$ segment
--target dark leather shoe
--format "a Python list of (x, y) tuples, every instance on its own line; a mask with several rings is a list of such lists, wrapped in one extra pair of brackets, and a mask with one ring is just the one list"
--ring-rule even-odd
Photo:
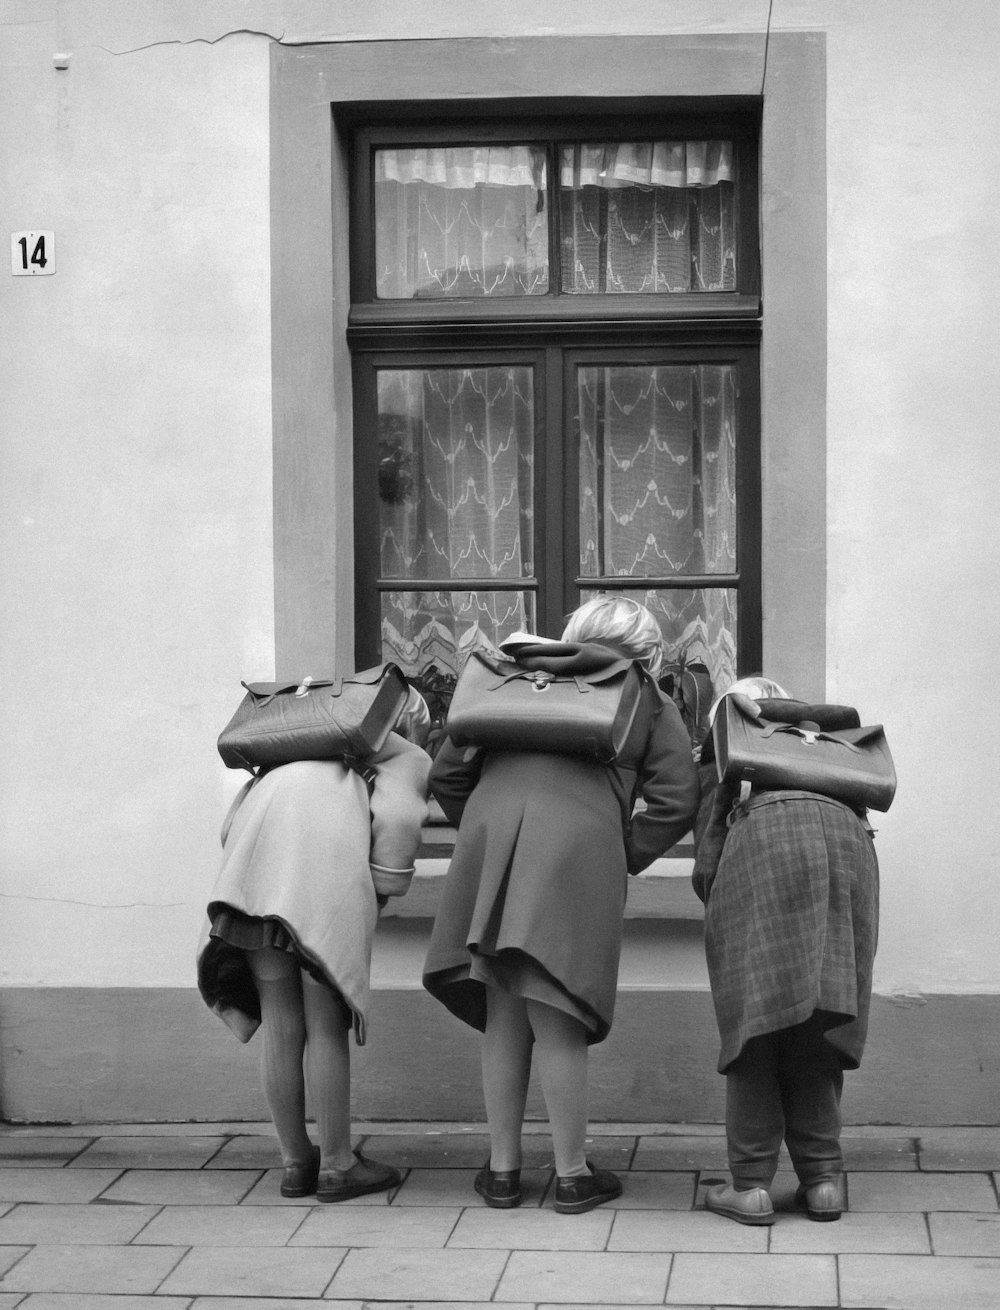
[(815, 1221), (838, 1221), (847, 1207), (846, 1186), (844, 1175), (836, 1179), (812, 1185), (802, 1185), (797, 1189), (795, 1199), (797, 1205), (805, 1208), (808, 1218)]
[(488, 1161), (476, 1176), (474, 1183), (475, 1190), (485, 1201), (487, 1205), (493, 1208), (513, 1208), (520, 1205), (522, 1198), (520, 1187), (520, 1169), (505, 1171), (495, 1171), (490, 1169)]
[(774, 1223), (775, 1216), (770, 1196), (766, 1189), (757, 1187), (744, 1191), (738, 1191), (731, 1183), (710, 1188), (705, 1194), (705, 1206), (707, 1210), (746, 1225), (770, 1225)]
[(302, 1197), (312, 1195), (316, 1190), (320, 1159), (320, 1153), (317, 1147), (312, 1158), (309, 1162), (291, 1164), (284, 1167), (280, 1187), (281, 1196), (291, 1198)]
[(355, 1149), (355, 1163), (346, 1170), (324, 1169), (320, 1171), (316, 1191), (317, 1200), (324, 1203), (340, 1202), (371, 1193), (390, 1189), (401, 1182), (401, 1175), (395, 1168), (370, 1160)]
[(561, 1214), (582, 1213), (622, 1195), (622, 1185), (617, 1175), (609, 1171), (595, 1169), (594, 1165), (588, 1160), (589, 1175), (557, 1177), (554, 1209)]

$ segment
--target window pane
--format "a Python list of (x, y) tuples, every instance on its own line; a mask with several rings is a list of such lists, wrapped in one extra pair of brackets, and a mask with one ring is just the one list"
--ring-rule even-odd
[(737, 677), (737, 593), (734, 589), (638, 590), (616, 591), (610, 587), (581, 592), (581, 603), (597, 595), (626, 595), (646, 605), (656, 617), (663, 633), (667, 659), (675, 659), (682, 655), (687, 662), (703, 662), (708, 669), (717, 695)]
[(534, 595), (526, 592), (421, 591), (417, 592), (384, 592), (381, 598), (382, 661), (395, 661), (408, 674), (417, 674), (433, 663), (443, 672), (459, 673), (469, 653), (476, 648), (495, 646), (516, 631), (534, 631), (535, 618)]
[(562, 290), (571, 293), (612, 293), (619, 294), (734, 291), (737, 284), (733, 149), (730, 141), (663, 141), (638, 143), (568, 145), (560, 149), (559, 217), (561, 234)]
[(732, 365), (581, 366), (577, 371), (576, 429), (579, 443), (580, 574), (593, 577), (728, 573), (736, 572), (736, 498), (735, 494), (736, 372)]
[(532, 368), (500, 365), (482, 368), (383, 369), (378, 372), (377, 401), (380, 573), (384, 578), (429, 579), (493, 578), (509, 580), (533, 575), (532, 551), (534, 457), (533, 446), (534, 416)]
[(381, 299), (504, 297), (545, 294), (549, 286), (545, 150), (537, 147), (509, 145), (378, 150), (375, 156), (375, 222), (376, 296)]

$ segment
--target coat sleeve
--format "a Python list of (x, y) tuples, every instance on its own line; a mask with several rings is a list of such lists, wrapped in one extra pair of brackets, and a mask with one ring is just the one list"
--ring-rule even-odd
[(421, 842), (422, 829), (427, 813), (427, 792), (430, 758), (422, 748), (392, 732), (381, 750), (370, 761), (373, 774), (370, 797), (371, 825), (370, 863), (376, 892), (381, 895), (402, 895), (408, 888), (414, 872), (416, 855)]
[(692, 876), (692, 884), (695, 892), (703, 903), (707, 902), (728, 833), (727, 818), (733, 799), (733, 791), (718, 784), (714, 762), (700, 765), (699, 773), (700, 795), (699, 808), (694, 830), (695, 860)]
[(430, 773), (430, 789), (449, 822), (455, 827), (459, 825), (467, 801), (479, 780), (484, 753), (480, 748), (458, 747), (446, 736), (433, 762)]
[(627, 845), (629, 874), (638, 873), (667, 851), (691, 830), (698, 808), (699, 791), (697, 773), (692, 756), (691, 742), (678, 711), (672, 702), (661, 696), (662, 704), (654, 717), (645, 753), (637, 771), (637, 791), (646, 807), (633, 816), (629, 827)]

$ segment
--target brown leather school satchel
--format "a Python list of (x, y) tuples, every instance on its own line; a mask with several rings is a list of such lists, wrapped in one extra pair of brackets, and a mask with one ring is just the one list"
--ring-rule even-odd
[(218, 739), (218, 750), (227, 767), (249, 769), (306, 760), (338, 758), (362, 763), (381, 748), (408, 699), (408, 683), (397, 665), (389, 663), (342, 678), (306, 678), (295, 681), (243, 684), (247, 693)]
[(447, 718), (447, 731), (453, 743), (510, 751), (535, 751), (582, 756), (604, 764), (615, 762), (626, 741), (641, 704), (643, 683), (650, 677), (635, 661), (622, 657), (597, 670), (570, 676), (530, 670), (511, 660), (499, 659), (477, 650), (469, 658), (455, 688)]
[[(714, 750), (720, 783), (749, 782), (753, 788), (764, 790), (805, 790), (825, 795), (859, 809), (889, 810), (896, 788), (896, 773), (882, 725), (824, 728), (817, 720), (837, 721), (823, 711), (842, 710), (846, 707), (801, 706), (802, 717), (794, 723), (767, 717), (771, 706), (782, 719), (793, 718), (787, 711), (795, 702), (768, 701), (756, 702), (745, 696), (731, 695), (720, 703), (713, 727)], [(858, 715), (850, 712), (856, 724)]]

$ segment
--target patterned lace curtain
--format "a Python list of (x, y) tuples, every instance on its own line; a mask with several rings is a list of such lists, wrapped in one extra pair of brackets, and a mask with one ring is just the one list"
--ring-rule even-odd
[[(580, 446), (580, 575), (594, 578), (728, 574), (736, 572), (735, 409), (735, 375), (730, 365), (582, 367), (578, 372), (577, 417)], [(735, 593), (728, 588), (708, 588), (629, 591), (658, 615), (669, 650), (706, 663), (717, 687), (733, 679), (736, 665)]]
[[(736, 288), (733, 143), (719, 140), (683, 141), (573, 145), (560, 148), (559, 205), (563, 293), (618, 294), (725, 291)], [(375, 153), (376, 288), (379, 299), (512, 297), (546, 294), (550, 282), (545, 150), (528, 145), (382, 149)]]
[(545, 294), (549, 286), (545, 151), (533, 146), (487, 146), (378, 150), (375, 156), (376, 286), (379, 299), (501, 297)]
[[(470, 578), (512, 582), (532, 573), (533, 471), (533, 404), (531, 368), (496, 366), (471, 369), (384, 369), (378, 374), (380, 571), (383, 577), (446, 582)], [(457, 673), (469, 649), (493, 645), (532, 621), (524, 590), (493, 590), (486, 586), (467, 591), (423, 589), (382, 593), (383, 656), (414, 673), (433, 660), (441, 668)]]
[(619, 294), (724, 291), (736, 289), (736, 259), (732, 142), (708, 140), (610, 144), (585, 144), (563, 147), (560, 154), (560, 205), (563, 291), (574, 293), (614, 293)]

